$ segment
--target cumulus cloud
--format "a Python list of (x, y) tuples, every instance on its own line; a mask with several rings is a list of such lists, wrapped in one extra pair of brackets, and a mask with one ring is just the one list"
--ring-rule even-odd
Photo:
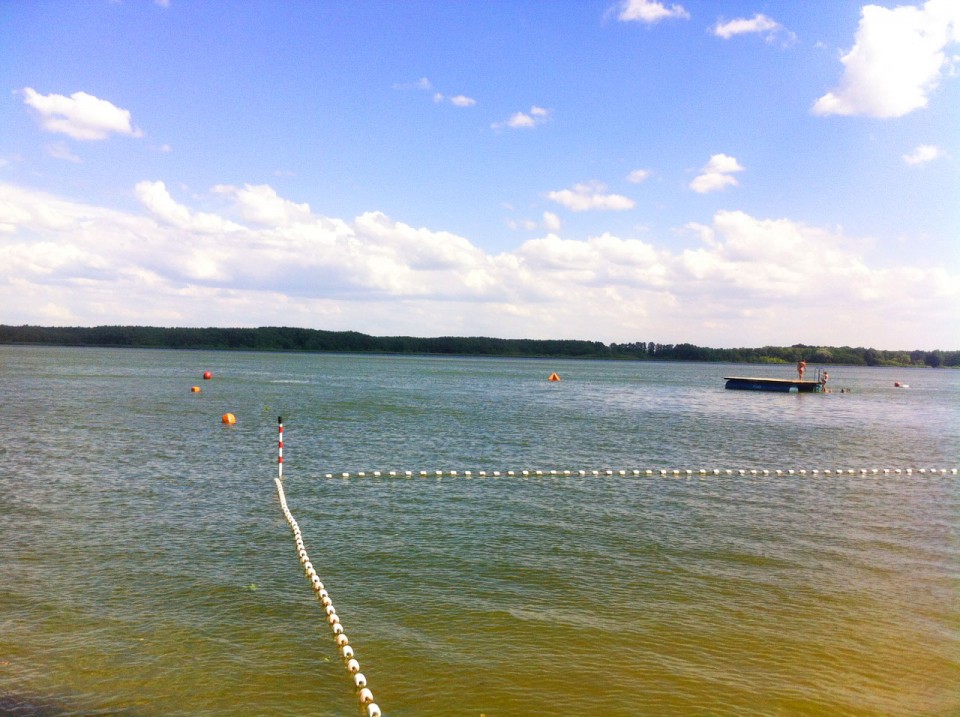
[(914, 166), (925, 164), (935, 160), (943, 156), (943, 152), (938, 146), (932, 145), (918, 145), (911, 153), (902, 155), (902, 158), (907, 165)]
[(549, 211), (545, 211), (542, 216), (543, 218), (543, 226), (549, 231), (554, 232), (559, 231), (562, 227), (562, 223), (558, 215)]
[(110, 134), (116, 134), (137, 137), (143, 136), (143, 132), (131, 124), (131, 112), (117, 107), (110, 102), (81, 91), (73, 93), (70, 97), (57, 94), (43, 95), (29, 87), (25, 87), (21, 92), (24, 98), (24, 102), (36, 112), (41, 126), (45, 131), (64, 134), (74, 139), (86, 141), (106, 139)]
[(179, 229), (202, 234), (211, 234), (223, 232), (235, 232), (244, 228), (215, 214), (192, 211), (187, 207), (176, 202), (171, 195), (162, 181), (141, 181), (134, 188), (135, 195), (147, 210), (158, 219)]
[(572, 189), (566, 189), (548, 192), (547, 197), (551, 200), (558, 203), (575, 212), (580, 212), (594, 210), (609, 210), (622, 211), (634, 208), (635, 202), (626, 196), (606, 193), (606, 186), (598, 182), (589, 182), (575, 185)]
[(452, 97), (448, 97), (441, 93), (438, 92), (434, 94), (433, 99), (435, 103), (448, 103), (458, 107), (471, 107), (476, 105), (477, 101), (473, 98), (463, 95), (457, 95)]
[(549, 119), (551, 114), (551, 110), (536, 106), (532, 106), (529, 113), (517, 112), (505, 121), (492, 123), (491, 127), (495, 129), (510, 128), (532, 128), (546, 123)]
[(663, 20), (672, 19), (690, 19), (690, 14), (680, 4), (674, 4), (669, 7), (662, 3), (655, 0), (625, 0), (615, 7), (618, 19), (622, 22), (640, 22), (648, 24), (654, 24)]
[[(936, 301), (956, 301), (960, 296), (960, 286), (945, 268), (893, 267), (872, 266), (865, 251), (868, 243), (850, 239), (838, 231), (809, 226), (786, 219), (760, 219), (741, 211), (718, 211), (709, 227), (694, 228), (705, 246), (682, 252), (677, 258), (677, 281), (699, 293), (714, 295), (723, 309), (711, 313), (713, 319), (732, 328), (738, 318), (767, 325), (766, 331), (776, 334), (775, 323), (783, 318), (815, 325), (824, 310), (830, 312), (832, 328), (827, 343), (876, 345), (877, 336), (886, 336), (888, 341), (902, 341), (906, 337), (887, 330), (893, 326), (916, 337), (917, 345), (923, 345), (923, 334), (909, 329), (910, 314), (919, 310), (937, 311), (938, 321), (946, 319), (948, 311), (935, 307)], [(901, 281), (919, 291), (922, 281), (930, 281), (930, 292), (939, 297), (905, 297), (894, 286)], [(929, 323), (925, 331), (938, 331)]]
[(738, 186), (739, 183), (732, 174), (745, 170), (734, 157), (720, 153), (712, 155), (708, 163), (701, 169), (701, 173), (689, 185), (692, 190), (698, 193), (710, 193), (720, 191), (729, 186)]
[(306, 203), (295, 203), (279, 197), (274, 189), (268, 185), (255, 185), (245, 184), (242, 188), (229, 185), (217, 185), (212, 188), (213, 192), (233, 199), (240, 216), (246, 221), (265, 226), (279, 226), (311, 220), (310, 206)]
[(719, 21), (711, 28), (711, 32), (718, 37), (727, 40), (739, 35), (748, 34), (762, 35), (767, 43), (772, 43), (779, 37), (784, 38), (784, 44), (792, 44), (796, 39), (794, 34), (786, 30), (782, 25), (771, 18), (761, 13), (757, 13), (751, 18), (738, 18), (727, 21)]
[(480, 335), (543, 338), (594, 338), (606, 341), (649, 339), (727, 346), (732, 335), (749, 346), (797, 341), (796, 326), (815, 327), (823, 344), (876, 345), (886, 337), (897, 345), (878, 347), (924, 346), (934, 334), (950, 345), (960, 341), (958, 334), (944, 335), (960, 296), (960, 277), (953, 268), (913, 266), (884, 267), (871, 260), (866, 242), (788, 219), (755, 217), (741, 211), (719, 211), (707, 222), (687, 226), (693, 244), (674, 250), (654, 239), (642, 241), (606, 233), (581, 239), (562, 238), (555, 227), (509, 251), (491, 255), (460, 235), (406, 224), (377, 211), (348, 220), (310, 215), (307, 205), (286, 200), (269, 187), (220, 185), (212, 195), (257, 209), (249, 227), (174, 200), (161, 182), (142, 182), (135, 187), (145, 209), (125, 213), (0, 183), (0, 300), (7, 322), (29, 323), (257, 326), (283, 323), (308, 327), (357, 330), (375, 334)]
[(818, 99), (811, 110), (818, 115), (862, 115), (879, 118), (896, 118), (927, 106), (929, 96), (936, 88), (944, 75), (950, 73), (956, 62), (945, 54), (947, 47), (960, 41), (960, 4), (954, 0), (929, 0), (921, 6), (899, 6), (891, 9), (874, 5), (863, 6), (854, 45), (841, 59), (844, 69), (839, 86)]
[(632, 171), (627, 175), (626, 180), (632, 183), (641, 183), (647, 180), (651, 176), (652, 172), (646, 169), (637, 169)]

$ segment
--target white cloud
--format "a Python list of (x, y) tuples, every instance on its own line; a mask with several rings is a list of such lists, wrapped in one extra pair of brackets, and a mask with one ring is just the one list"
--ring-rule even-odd
[(245, 184), (242, 188), (229, 185), (217, 185), (212, 188), (212, 192), (234, 199), (239, 215), (246, 221), (267, 226), (279, 226), (312, 220), (309, 204), (303, 203), (295, 203), (279, 197), (274, 189), (268, 185), (255, 185)]
[(645, 169), (637, 169), (632, 171), (627, 175), (626, 180), (632, 183), (642, 183), (652, 175), (652, 171)]
[(162, 182), (143, 182), (135, 189), (149, 211), (120, 212), (0, 183), (0, 300), (7, 323), (196, 325), (247, 326), (284, 324), (390, 335), (483, 335), (541, 338), (590, 338), (607, 341), (650, 340), (720, 346), (788, 344), (800, 339), (830, 345), (872, 345), (882, 348), (927, 346), (932, 335), (948, 346), (960, 343), (953, 315), (960, 296), (960, 277), (953, 268), (913, 266), (882, 267), (871, 262), (868, 243), (787, 219), (761, 219), (739, 211), (719, 211), (707, 223), (687, 225), (697, 245), (674, 251), (654, 240), (627, 239), (606, 233), (581, 240), (560, 238), (552, 231), (499, 254), (488, 254), (463, 236), (400, 223), (379, 212), (368, 212), (351, 221), (308, 215), (307, 207), (280, 197), (271, 187), (218, 187), (216, 195), (268, 210), (273, 222), (248, 227), (173, 201)]
[(134, 188), (135, 195), (145, 207), (157, 218), (179, 229), (204, 234), (211, 234), (223, 232), (234, 232), (244, 228), (215, 214), (192, 211), (185, 206), (177, 203), (170, 194), (163, 181), (141, 181)]
[(605, 185), (598, 182), (579, 183), (572, 188), (548, 192), (547, 197), (551, 200), (560, 204), (575, 212), (580, 212), (594, 210), (609, 210), (622, 211), (634, 208), (635, 202), (626, 196), (615, 194), (607, 194)]
[(712, 155), (708, 163), (701, 169), (701, 173), (689, 185), (692, 190), (698, 193), (709, 193), (723, 190), (729, 186), (738, 186), (739, 182), (731, 174), (745, 170), (735, 158), (721, 153)]
[(73, 139), (86, 141), (106, 139), (111, 133), (135, 137), (141, 137), (143, 133), (131, 124), (131, 115), (129, 111), (119, 108), (107, 101), (81, 91), (73, 93), (70, 97), (56, 94), (42, 95), (29, 87), (22, 89), (25, 103), (37, 112), (41, 126), (45, 131), (65, 134)]
[(623, 22), (634, 21), (652, 24), (668, 19), (689, 19), (690, 15), (680, 4), (673, 4), (668, 8), (665, 4), (652, 0), (625, 0), (616, 7), (619, 11), (617, 18)]
[(929, 0), (921, 6), (900, 6), (890, 9), (874, 5), (864, 5), (853, 48), (840, 59), (845, 68), (839, 86), (818, 99), (813, 107), (813, 113), (820, 115), (864, 115), (879, 118), (895, 118), (927, 106), (930, 93), (937, 87), (944, 73), (950, 73), (956, 62), (945, 54), (946, 47), (960, 40), (960, 4), (955, 0)]
[(397, 90), (417, 90), (427, 92), (433, 92), (432, 97), (434, 103), (439, 104), (447, 102), (458, 107), (470, 107), (476, 105), (477, 101), (473, 98), (463, 94), (460, 94), (450, 97), (439, 91), (435, 91), (432, 83), (427, 77), (422, 77), (418, 81), (410, 83), (394, 83), (393, 88)]
[(905, 163), (912, 166), (925, 164), (944, 156), (943, 151), (938, 147), (934, 145), (919, 145), (910, 153), (902, 156)]
[(713, 34), (724, 39), (729, 39), (736, 35), (742, 34), (767, 33), (775, 31), (781, 27), (777, 22), (766, 16), (758, 12), (753, 18), (739, 18), (724, 22), (718, 21), (716, 25), (712, 28)]
[(476, 105), (477, 101), (473, 98), (463, 95), (457, 95), (452, 97), (448, 97), (438, 92), (434, 94), (433, 99), (436, 104), (447, 102), (457, 107), (471, 107)]
[(738, 35), (747, 34), (756, 34), (763, 35), (766, 42), (770, 43), (775, 41), (778, 37), (784, 37), (784, 44), (790, 44), (796, 41), (795, 35), (787, 30), (779, 23), (764, 14), (758, 13), (751, 18), (738, 18), (727, 21), (719, 21), (711, 30), (714, 35), (723, 39), (728, 40)]
[(544, 211), (542, 216), (543, 218), (543, 226), (549, 231), (554, 232), (559, 231), (562, 227), (562, 223), (558, 215), (548, 211)]
[(500, 129), (504, 127), (515, 128), (532, 128), (543, 124), (547, 122), (551, 115), (551, 110), (536, 106), (532, 106), (529, 113), (517, 112), (505, 121), (492, 123), (491, 127), (495, 129)]

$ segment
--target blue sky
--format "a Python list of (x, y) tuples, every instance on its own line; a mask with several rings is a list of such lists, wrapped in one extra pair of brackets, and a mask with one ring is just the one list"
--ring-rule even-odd
[(389, 335), (475, 335), (744, 346), (804, 344), (957, 349), (960, 337), (960, 2), (652, 2), (204, 2), (135, 0), (68, 2), (0, 2), (0, 195), (0, 323), (49, 325), (296, 326)]

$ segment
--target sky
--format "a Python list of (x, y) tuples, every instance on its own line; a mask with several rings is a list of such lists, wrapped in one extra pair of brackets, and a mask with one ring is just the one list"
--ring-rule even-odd
[(860, 346), (894, 350), (960, 349), (960, 0), (866, 4), (844, 0), (570, 0), (356, 1), (0, 0), (0, 323), (17, 325), (290, 326), (394, 336), (480, 336), (757, 347), (767, 345)]

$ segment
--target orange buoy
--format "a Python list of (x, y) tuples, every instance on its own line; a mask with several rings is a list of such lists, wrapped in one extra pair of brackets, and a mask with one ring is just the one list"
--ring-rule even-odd
[(203, 379), (208, 380), (212, 379), (212, 374), (210, 371), (206, 371), (203, 375)]
[(191, 392), (196, 393), (202, 392), (199, 386), (192, 386), (191, 388)]
[(225, 424), (232, 425), (236, 423), (236, 418), (234, 414), (230, 413), (225, 413), (222, 417), (222, 422)]
[(548, 380), (552, 382), (560, 381), (560, 379), (559, 375), (555, 372), (550, 375), (550, 376)]

